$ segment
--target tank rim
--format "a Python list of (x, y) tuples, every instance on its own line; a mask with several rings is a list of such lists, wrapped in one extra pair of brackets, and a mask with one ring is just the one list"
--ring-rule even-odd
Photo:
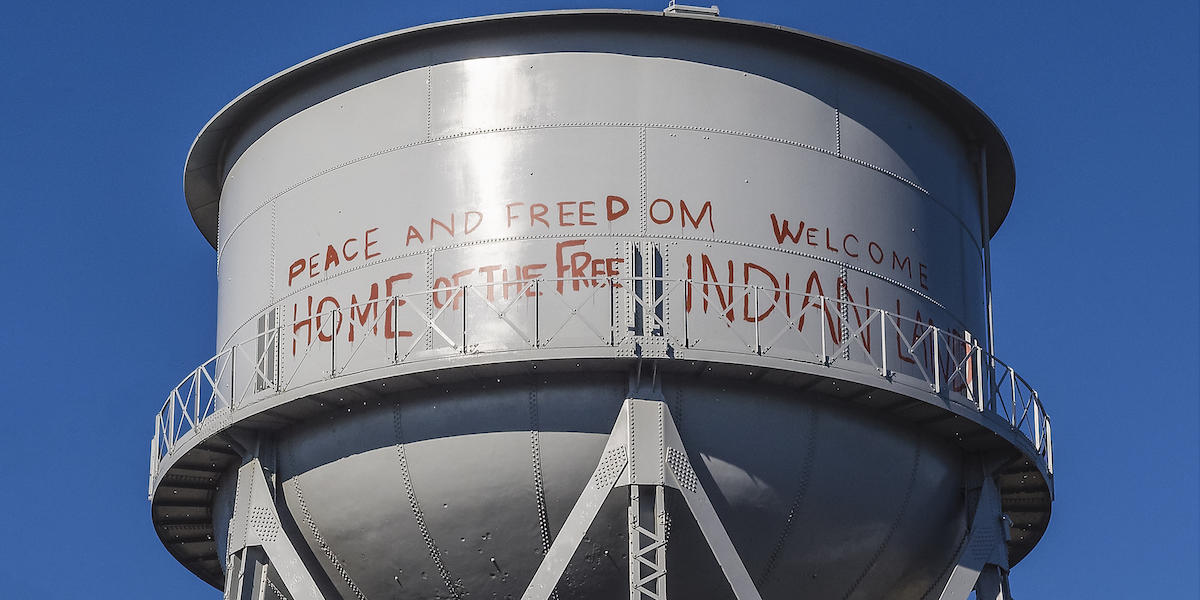
[(452, 35), (494, 24), (532, 24), (548, 20), (567, 18), (600, 22), (627, 19), (629, 24), (648, 19), (667, 19), (668, 26), (699, 32), (714, 25), (728, 29), (731, 38), (756, 39), (772, 35), (810, 46), (816, 52), (838, 59), (847, 59), (857, 68), (896, 78), (904, 85), (925, 94), (917, 99), (932, 106), (948, 121), (957, 124), (986, 150), (987, 161), (990, 235), (994, 236), (1009, 212), (1015, 191), (1015, 167), (1008, 143), (993, 121), (976, 105), (959, 91), (940, 79), (912, 65), (851, 44), (784, 26), (733, 18), (622, 9), (572, 9), (489, 15), (425, 24), (381, 34), (351, 43), (313, 57), (265, 79), (231, 100), (207, 122), (193, 141), (185, 161), (184, 195), (193, 220), (210, 245), (216, 248), (218, 212), (225, 171), (224, 163), (231, 138), (263, 107), (278, 96), (288, 94), (299, 85), (319, 77), (322, 71), (359, 59), (363, 52), (385, 51), (388, 45), (426, 33)]

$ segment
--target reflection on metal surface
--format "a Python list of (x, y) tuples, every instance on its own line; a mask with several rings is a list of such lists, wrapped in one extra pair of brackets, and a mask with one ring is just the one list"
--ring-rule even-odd
[[(869, 373), (878, 377), (878, 385), (919, 397), (930, 394), (1001, 418), (1028, 441), (1053, 474), (1052, 426), (1036, 391), (1010, 365), (986, 353), (972, 337), (879, 309), (830, 297), (756, 286), (646, 277), (593, 279), (546, 279), (435, 289), (373, 300), (316, 314), (301, 322), (280, 325), (229, 347), (195, 369), (171, 391), (154, 420), (155, 433), (151, 444), (150, 495), (164, 463), (174, 459), (173, 451), (190, 436), (205, 433), (211, 423), (230, 424), (241, 410), (275, 395), (339, 377), (383, 369), (422, 368), (427, 361), (486, 355), (496, 361), (538, 359), (540, 350), (554, 350), (554, 356), (631, 356), (756, 364), (780, 368), (822, 368), (836, 378), (839, 372)], [(650, 299), (638, 290), (662, 290)]]
[[(156, 531), (170, 552), (205, 581), (295, 599), (302, 579), (286, 571), (286, 533), (325, 597), (664, 597), (668, 554), (675, 597), (760, 597), (928, 597), (949, 580), (983, 593), (1026, 555), (1047, 528), (1053, 494), (1051, 423), (1032, 387), (992, 354), (984, 241), (1001, 224), (1012, 198), (1013, 168), (1007, 145), (990, 120), (952, 88), (915, 68), (814, 35), (718, 17), (717, 9), (672, 4), (664, 11), (565, 11), (499, 16), (420, 27), (355, 43), (288, 70), (239, 97), (206, 126), (189, 153), (184, 190), (196, 224), (218, 253), (217, 353), (172, 390), (155, 419), (149, 480)], [(1012, 516), (1012, 539), (993, 543), (999, 517)], [(688, 450), (675, 429), (687, 405)], [(992, 481), (998, 503), (973, 500)], [(245, 475), (271, 489), (251, 497)]]

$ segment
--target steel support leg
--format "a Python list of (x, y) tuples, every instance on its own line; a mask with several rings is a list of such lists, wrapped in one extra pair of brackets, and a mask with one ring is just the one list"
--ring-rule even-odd
[(239, 551), (235, 553), (231, 553), (227, 556), (226, 565), (226, 575), (223, 600), (233, 600), (239, 597), (241, 593), (245, 571), (243, 567), (243, 553)]
[(247, 547), (228, 558), (228, 564), (237, 566), (227, 571), (225, 594), (225, 600), (275, 600), (274, 595), (267, 594), (270, 571), (270, 566), (266, 559), (265, 554), (260, 547)]
[(1006, 570), (996, 565), (988, 565), (981, 571), (975, 588), (977, 600), (1012, 600), (1009, 590), (1009, 584)]
[(618, 480), (624, 476), (628, 465), (625, 436), (616, 435), (625, 428), (626, 414), (623, 410), (606, 445), (599, 464), (584, 488), (562, 528), (554, 539), (534, 576), (522, 597), (523, 600), (548, 600), (571, 559), (604, 501)]
[(279, 596), (290, 600), (325, 600), (301, 559), (291, 538), (282, 527), (271, 490), (266, 481), (260, 459), (254, 456), (239, 468), (233, 516), (230, 522), (225, 592), (225, 600), (273, 600)]
[(980, 466), (977, 472), (969, 473), (969, 480), (973, 479), (978, 485), (978, 496), (970, 522), (968, 538), (956, 559), (955, 566), (939, 596), (938, 600), (965, 600), (972, 590), (976, 591), (978, 600), (1010, 600), (1007, 577), (1008, 567), (1007, 553), (1008, 525), (1001, 511), (1000, 495), (994, 480), (993, 469)]
[(525, 592), (522, 600), (547, 600), (609, 492), (616, 487), (630, 487), (629, 522), (630, 600), (666, 600), (666, 529), (665, 488), (679, 490), (738, 600), (762, 600), (691, 465), (675, 425), (664, 402), (654, 400), (626, 399), (596, 468)]

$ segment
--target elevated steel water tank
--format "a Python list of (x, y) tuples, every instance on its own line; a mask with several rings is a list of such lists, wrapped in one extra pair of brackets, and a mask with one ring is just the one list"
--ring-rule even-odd
[(1012, 160), (1001, 134), (979, 109), (935, 77), (877, 54), (798, 31), (673, 8), (669, 12), (565, 11), (496, 16), (428, 25), (364, 40), (307, 61), (259, 84), (225, 107), (201, 132), (188, 157), (184, 191), (197, 226), (218, 252), (218, 352), (172, 391), (155, 419), (150, 488), (154, 525), (167, 548), (194, 573), (233, 597), (330, 598), (663, 598), (965, 598), (969, 591), (1005, 596), (1008, 569), (1030, 551), (1048, 524), (1053, 485), (1050, 423), (1033, 388), (989, 352), (987, 242), (1007, 213), (1015, 188)]

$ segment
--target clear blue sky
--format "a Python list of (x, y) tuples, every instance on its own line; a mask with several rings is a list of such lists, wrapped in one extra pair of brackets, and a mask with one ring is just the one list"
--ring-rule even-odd
[[(7, 598), (160, 598), (213, 600), (220, 595), (179, 566), (161, 546), (152, 530), (145, 490), (152, 415), (171, 386), (212, 353), (215, 318), (214, 254), (191, 224), (181, 192), (183, 159), (195, 134), (214, 112), (255, 82), (306, 58), (361, 38), (426, 22), (497, 12), (590, 6), (578, 2), (498, 1), (390, 2), (10, 2), (0, 23), (4, 84), (0, 98), (1, 274), (0, 315), (0, 447), (3, 451), (0, 491), (0, 596)], [(1054, 418), (1058, 495), (1049, 533), (1013, 575), (1019, 598), (1194, 598), (1200, 581), (1198, 479), (1198, 320), (1200, 123), (1198, 13), (1196, 0), (1129, 2), (746, 2), (722, 2), (725, 16), (778, 23), (854, 43), (921, 67), (958, 88), (993, 117), (1013, 147), (1018, 173), (1017, 200), (993, 247), (998, 352), (1035, 384)], [(638, 1), (620, 8), (661, 9), (666, 1)]]

